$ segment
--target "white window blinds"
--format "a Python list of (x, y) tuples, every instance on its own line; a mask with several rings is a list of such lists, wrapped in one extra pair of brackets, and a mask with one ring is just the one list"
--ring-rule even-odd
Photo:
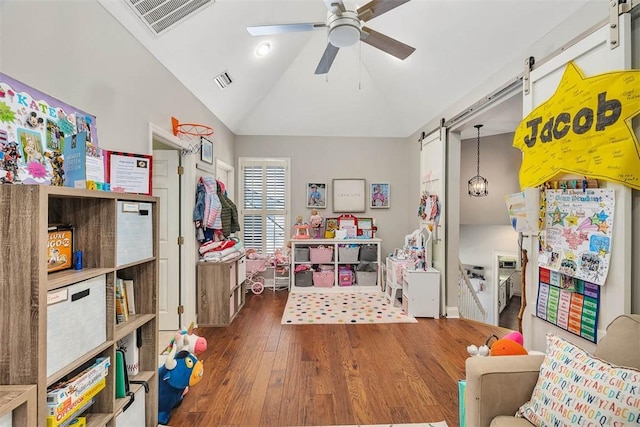
[(288, 228), (289, 220), (288, 215), (289, 197), (289, 160), (272, 158), (239, 158), (241, 174), (240, 180), (242, 199), (240, 204), (243, 238), (243, 243), (246, 249), (252, 248), (263, 254), (273, 254), (276, 249), (284, 248), (288, 234)]

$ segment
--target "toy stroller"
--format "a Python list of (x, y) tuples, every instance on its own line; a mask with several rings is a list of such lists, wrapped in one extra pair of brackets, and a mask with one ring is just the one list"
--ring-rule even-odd
[(250, 289), (255, 294), (261, 294), (264, 289), (264, 277), (260, 276), (259, 273), (266, 271), (266, 259), (247, 259), (246, 263), (247, 277), (245, 281), (245, 285), (246, 289)]

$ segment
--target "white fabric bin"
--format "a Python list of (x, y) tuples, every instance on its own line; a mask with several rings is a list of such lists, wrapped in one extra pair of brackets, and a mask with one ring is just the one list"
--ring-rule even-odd
[(102, 275), (82, 282), (48, 292), (47, 297), (47, 377), (84, 355), (88, 352), (106, 341), (106, 276)]
[(145, 426), (145, 390), (143, 386), (139, 386), (138, 390), (134, 394), (134, 402), (122, 412), (115, 417), (116, 427), (131, 427), (138, 426), (142, 427)]
[(145, 203), (125, 201), (118, 201), (117, 222), (117, 247), (116, 262), (117, 266), (123, 265), (136, 262), (153, 257), (153, 234), (152, 205), (149, 203)]

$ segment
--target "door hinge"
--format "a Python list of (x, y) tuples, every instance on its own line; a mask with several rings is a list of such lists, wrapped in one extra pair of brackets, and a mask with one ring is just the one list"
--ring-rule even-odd
[(182, 166), (178, 166), (177, 170), (177, 174), (179, 175), (183, 175), (184, 173), (184, 167)]
[(180, 315), (184, 314), (184, 307), (183, 305), (179, 305), (177, 308), (177, 314)]
[(177, 240), (178, 245), (183, 245), (184, 243), (184, 238), (183, 236), (179, 236)]

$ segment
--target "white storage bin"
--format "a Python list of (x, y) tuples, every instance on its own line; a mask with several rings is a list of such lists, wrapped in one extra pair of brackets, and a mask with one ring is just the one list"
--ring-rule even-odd
[(134, 394), (134, 401), (127, 409), (119, 414), (115, 417), (116, 427), (124, 427), (145, 426), (145, 390), (143, 386), (140, 386)]
[(117, 224), (117, 245), (116, 264), (119, 266), (139, 261), (153, 257), (153, 234), (152, 205), (149, 203), (145, 203), (126, 201), (118, 201)]
[(0, 427), (12, 427), (12, 412), (10, 412), (1, 417), (0, 415)]
[(81, 357), (88, 352), (106, 341), (106, 276), (102, 275), (98, 277), (87, 280), (62, 288), (47, 293), (47, 377)]

